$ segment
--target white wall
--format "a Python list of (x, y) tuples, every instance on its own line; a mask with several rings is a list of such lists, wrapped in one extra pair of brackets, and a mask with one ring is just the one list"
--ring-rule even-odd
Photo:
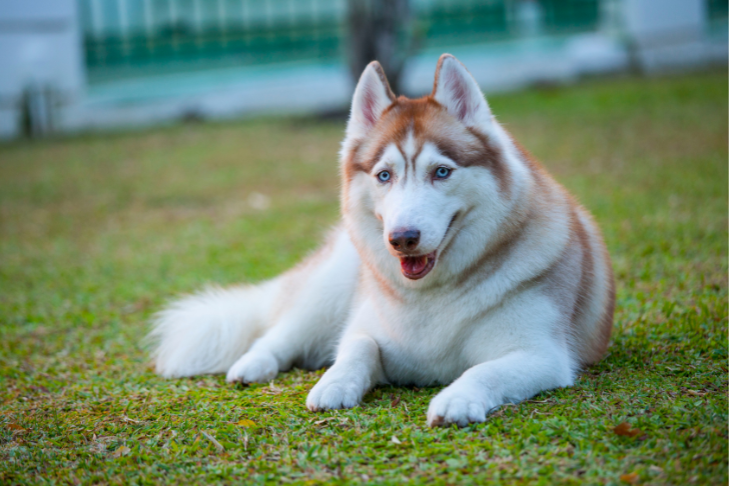
[(79, 33), (76, 0), (0, 0), (0, 138), (10, 138), (19, 135), (20, 105), (23, 90), (32, 83), (52, 87), (58, 94), (60, 104), (71, 104), (80, 100), (84, 85), (83, 58)]
[(708, 14), (705, 0), (623, 0), (625, 27), (626, 33), (631, 42), (630, 47), (638, 67), (648, 72), (670, 69), (681, 69), (721, 61), (726, 62), (728, 52), (726, 39), (712, 39), (708, 36), (707, 27)]

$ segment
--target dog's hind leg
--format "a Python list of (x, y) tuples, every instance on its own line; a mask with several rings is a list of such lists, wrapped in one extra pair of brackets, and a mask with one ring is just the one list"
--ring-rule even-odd
[(279, 371), (285, 371), (296, 365), (308, 369), (317, 369), (330, 363), (333, 359), (336, 344), (349, 313), (358, 280), (360, 262), (359, 257), (346, 232), (340, 229), (331, 235), (326, 245), (287, 275), (281, 291), (274, 323), (228, 371), (226, 380), (245, 382), (267, 382), (273, 379)]

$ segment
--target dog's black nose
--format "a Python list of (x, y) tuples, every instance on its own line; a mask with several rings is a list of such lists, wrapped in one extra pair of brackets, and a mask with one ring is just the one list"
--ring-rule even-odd
[(389, 238), (390, 243), (395, 250), (402, 251), (411, 251), (418, 247), (420, 236), (420, 231), (408, 229), (409, 230), (397, 230), (390, 233)]

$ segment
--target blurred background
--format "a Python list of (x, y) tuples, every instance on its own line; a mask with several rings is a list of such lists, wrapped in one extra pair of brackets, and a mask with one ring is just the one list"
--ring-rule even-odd
[(366, 63), (376, 58), (384, 65), (396, 93), (415, 96), (430, 92), (436, 59), (442, 52), (451, 52), (466, 64), (487, 93), (531, 86), (567, 83), (584, 76), (625, 71), (645, 73), (691, 69), (727, 62), (727, 2), (723, 0), (22, 0), (0, 0), (0, 139), (93, 129), (151, 125), (173, 121), (248, 117), (263, 114), (345, 114), (356, 78)]

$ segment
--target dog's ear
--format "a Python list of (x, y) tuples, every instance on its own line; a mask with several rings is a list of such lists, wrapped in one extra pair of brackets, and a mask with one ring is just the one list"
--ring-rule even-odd
[(467, 126), (487, 128), (492, 119), (490, 110), (481, 90), (475, 80), (462, 63), (450, 54), (443, 54), (440, 58), (436, 70), (433, 92), (431, 96), (453, 116)]
[(359, 80), (354, 93), (349, 121), (347, 127), (347, 138), (356, 139), (366, 135), (379, 119), (385, 109), (395, 100), (395, 96), (391, 90), (383, 69), (377, 61), (373, 61), (366, 67)]

